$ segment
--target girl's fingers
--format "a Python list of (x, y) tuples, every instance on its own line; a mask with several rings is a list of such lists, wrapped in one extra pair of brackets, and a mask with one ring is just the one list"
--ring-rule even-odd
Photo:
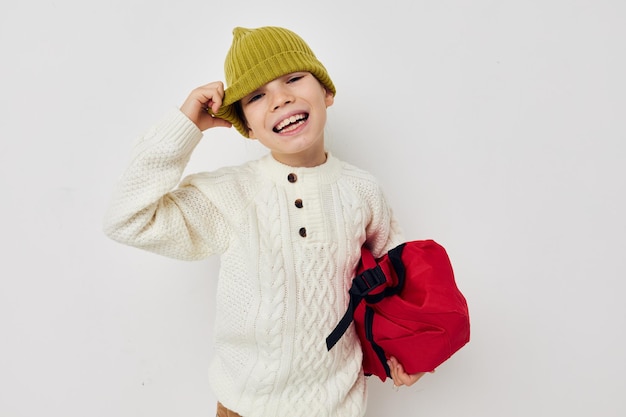
[(417, 382), (426, 372), (422, 372), (414, 374), (410, 374), (406, 373), (403, 367), (397, 360), (395, 357), (391, 357), (388, 362), (390, 369), (391, 376), (394, 382), (394, 386), (401, 386), (403, 385), (410, 386)]
[(223, 102), (224, 92), (224, 86), (222, 82), (217, 81), (196, 88), (192, 91), (183, 104), (180, 109), (184, 114), (202, 130), (214, 127), (231, 127), (230, 123), (224, 120), (214, 117), (211, 113), (216, 114)]
[(222, 99), (224, 94), (222, 83), (211, 83), (204, 86), (199, 87), (193, 90), (183, 105), (184, 107), (198, 111), (202, 109), (210, 108), (215, 112), (218, 110), (222, 103)]
[(390, 358), (387, 363), (390, 369), (390, 371), (391, 377), (394, 383), (394, 386), (398, 387), (402, 385), (403, 385), (403, 383), (398, 373), (398, 366), (397, 368), (398, 363), (396, 359), (394, 357), (390, 357)]

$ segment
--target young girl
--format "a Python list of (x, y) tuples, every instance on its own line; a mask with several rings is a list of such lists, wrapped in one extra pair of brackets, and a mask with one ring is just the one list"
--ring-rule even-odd
[[(332, 350), (326, 350), (325, 340), (345, 312), (351, 281), (360, 256), (360, 247), (365, 243), (377, 257), (404, 241), (376, 180), (368, 173), (336, 158), (324, 148), (324, 131), (327, 107), (332, 106), (336, 90), (327, 72), (304, 41), (293, 32), (276, 26), (253, 29), (235, 28), (233, 42), (225, 61), (226, 90), (219, 80), (193, 90), (183, 105), (138, 139), (131, 164), (120, 179), (105, 220), (105, 233), (116, 241), (179, 259), (198, 260), (219, 253), (221, 262), (216, 302), (215, 353), (210, 369), (210, 382), (218, 401), (218, 416), (273, 417), (357, 417), (365, 414), (366, 390), (359, 339), (352, 327)], [(192, 175), (179, 182), (191, 154), (206, 129), (233, 126), (245, 137), (258, 140), (271, 151), (266, 157), (238, 166)], [(422, 374), (408, 375), (394, 358), (389, 359), (394, 386), (414, 384)]]

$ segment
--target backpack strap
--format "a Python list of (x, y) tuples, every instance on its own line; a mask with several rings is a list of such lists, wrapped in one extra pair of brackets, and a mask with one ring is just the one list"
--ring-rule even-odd
[(397, 280), (398, 282), (396, 286), (385, 288), (385, 297), (395, 295), (400, 293), (403, 288), (405, 284), (406, 276), (406, 268), (402, 259), (402, 254), (405, 247), (407, 243), (402, 243), (388, 252), (388, 258), (391, 264), (395, 271)]
[(371, 307), (366, 305), (365, 309), (364, 324), (365, 335), (366, 339), (370, 342), (371, 346), (383, 367), (387, 376), (387, 377), (391, 378), (390, 369), (387, 363), (387, 358), (384, 349), (375, 342), (373, 332), (373, 325), (375, 313), (374, 309)]
[[(364, 245), (361, 249), (361, 260), (363, 272), (355, 277), (352, 281), (352, 285), (349, 291), (350, 298), (346, 312), (336, 327), (326, 339), (327, 349), (330, 350), (339, 340), (352, 323), (355, 310), (358, 304), (365, 299), (366, 303), (370, 304), (374, 304), (385, 298), (399, 293), (404, 286), (405, 278), (405, 268), (403, 263), (401, 257), (405, 244), (403, 243), (394, 248), (388, 252), (388, 256), (397, 275), (398, 283), (393, 286), (387, 286), (384, 290), (378, 293), (369, 295), (371, 292), (382, 285), (388, 284), (386, 275), (378, 264), (372, 253)], [(386, 366), (386, 359), (383, 364)]]
[(378, 265), (373, 268), (367, 269), (355, 277), (352, 281), (352, 285), (349, 291), (349, 301), (347, 310), (342, 318), (336, 327), (326, 339), (327, 349), (330, 350), (339, 340), (349, 327), (353, 320), (354, 312), (358, 304), (374, 289), (386, 283), (386, 276)]
[(392, 249), (387, 254), (388, 261), (395, 273), (397, 282), (393, 285), (390, 284), (391, 278), (387, 277), (388, 281), (386, 286), (383, 291), (378, 292), (374, 294), (369, 294), (364, 297), (365, 302), (368, 304), (375, 304), (387, 297), (399, 294), (404, 287), (406, 279), (406, 268), (402, 260), (402, 254), (405, 247), (405, 242)]

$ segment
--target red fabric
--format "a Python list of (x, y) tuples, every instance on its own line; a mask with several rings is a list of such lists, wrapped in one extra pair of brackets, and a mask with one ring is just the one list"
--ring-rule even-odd
[[(365, 374), (378, 376), (383, 382), (389, 376), (371, 344), (366, 338), (364, 321), (366, 305), (374, 309), (373, 332), (374, 341), (383, 349), (386, 357), (395, 356), (409, 374), (431, 371), (449, 358), (469, 341), (470, 331), (469, 315), (466, 299), (457, 287), (449, 258), (444, 248), (432, 240), (406, 242), (401, 253), (401, 259), (406, 269), (406, 277), (404, 286), (398, 294), (387, 297), (376, 303), (368, 303), (367, 298), (359, 303), (355, 310), (354, 321), (363, 349), (363, 365)], [(388, 254), (376, 261), (368, 250), (364, 248), (358, 274), (379, 264), (387, 280), (387, 287), (397, 285), (398, 278)], [(379, 294), (383, 289), (384, 285), (369, 294)]]

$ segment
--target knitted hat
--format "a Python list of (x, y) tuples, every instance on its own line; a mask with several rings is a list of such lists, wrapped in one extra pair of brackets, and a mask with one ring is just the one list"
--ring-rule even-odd
[(302, 38), (293, 32), (284, 28), (267, 26), (255, 29), (248, 29), (236, 26), (233, 31), (233, 41), (225, 61), (225, 75), (227, 87), (222, 105), (215, 115), (230, 122), (243, 136), (248, 137), (248, 129), (243, 118), (237, 111), (235, 104), (244, 97), (274, 79), (293, 72), (306, 71), (312, 73), (334, 95), (336, 90), (325, 68)]

